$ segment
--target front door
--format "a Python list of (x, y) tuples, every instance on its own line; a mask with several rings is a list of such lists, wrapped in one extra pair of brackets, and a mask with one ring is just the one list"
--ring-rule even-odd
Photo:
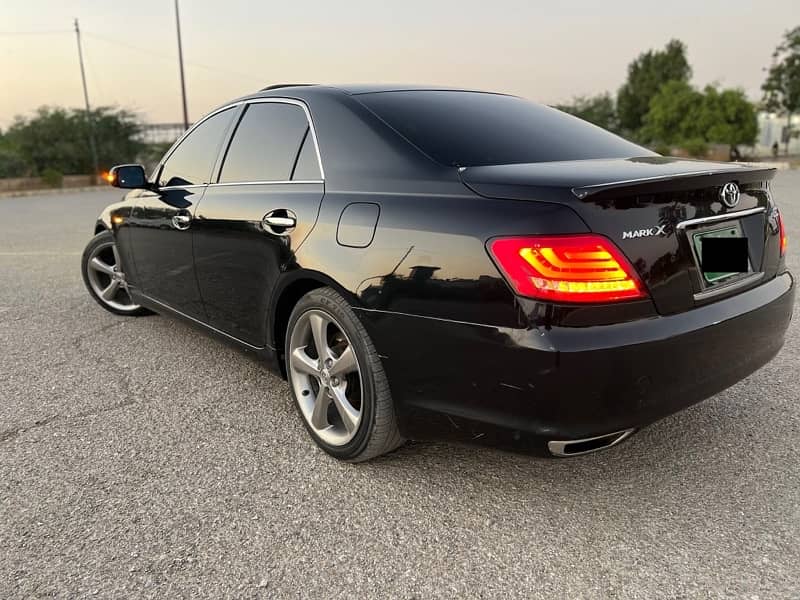
[(159, 170), (153, 190), (142, 193), (137, 200), (129, 222), (132, 246), (140, 290), (144, 295), (192, 317), (206, 320), (195, 274), (192, 244), (192, 229), (197, 208), (209, 182), (219, 150), (237, 109), (231, 108), (212, 115), (193, 128), (167, 156)]
[(303, 241), (315, 223), (324, 190), (315, 137), (304, 107), (296, 102), (277, 100), (259, 100), (246, 105), (226, 152), (217, 183), (208, 186), (193, 223), (193, 237), (197, 278), (210, 325), (256, 347), (264, 346), (272, 292), (279, 276), (291, 262), (297, 245)]

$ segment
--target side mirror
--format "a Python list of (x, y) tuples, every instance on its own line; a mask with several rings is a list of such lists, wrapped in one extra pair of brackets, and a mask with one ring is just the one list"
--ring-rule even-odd
[(110, 170), (107, 179), (112, 186), (127, 189), (145, 189), (149, 187), (143, 166), (138, 164), (127, 164), (115, 166)]

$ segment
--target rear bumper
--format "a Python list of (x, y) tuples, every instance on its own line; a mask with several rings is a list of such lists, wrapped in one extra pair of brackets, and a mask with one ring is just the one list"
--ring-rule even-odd
[(403, 434), (413, 439), (446, 437), (500, 439), (508, 435), (515, 440), (525, 437), (541, 441), (579, 439), (645, 425), (711, 396), (746, 377), (774, 357), (781, 348), (794, 306), (794, 283), (790, 273), (784, 273), (769, 282), (741, 294), (685, 313), (599, 327), (532, 329), (514, 329), (463, 323), (392, 313), (356, 309), (384, 361)]

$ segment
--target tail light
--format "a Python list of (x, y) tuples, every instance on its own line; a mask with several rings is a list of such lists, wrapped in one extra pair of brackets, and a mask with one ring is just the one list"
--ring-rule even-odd
[(778, 214), (779, 236), (780, 258), (785, 256), (788, 243), (788, 239), (785, 230), (785, 226), (783, 220), (782, 215), (779, 211)]
[(605, 237), (593, 234), (496, 238), (488, 243), (490, 253), (512, 287), (519, 295), (554, 301), (585, 303), (602, 303), (646, 297), (647, 293), (630, 263), (616, 246)]

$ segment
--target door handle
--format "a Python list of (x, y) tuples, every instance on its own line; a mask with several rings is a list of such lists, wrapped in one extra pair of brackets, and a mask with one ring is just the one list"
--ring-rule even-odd
[(273, 227), (282, 227), (287, 228), (296, 226), (296, 221), (294, 218), (288, 217), (270, 216), (272, 217), (266, 217), (263, 221), (264, 223)]
[(292, 211), (285, 209), (276, 209), (266, 214), (262, 219), (261, 224), (264, 231), (275, 235), (284, 236), (289, 234), (297, 226), (297, 220), (295, 215)]
[(174, 228), (180, 230), (186, 230), (190, 227), (192, 220), (192, 216), (187, 212), (179, 212), (172, 217), (171, 221)]

